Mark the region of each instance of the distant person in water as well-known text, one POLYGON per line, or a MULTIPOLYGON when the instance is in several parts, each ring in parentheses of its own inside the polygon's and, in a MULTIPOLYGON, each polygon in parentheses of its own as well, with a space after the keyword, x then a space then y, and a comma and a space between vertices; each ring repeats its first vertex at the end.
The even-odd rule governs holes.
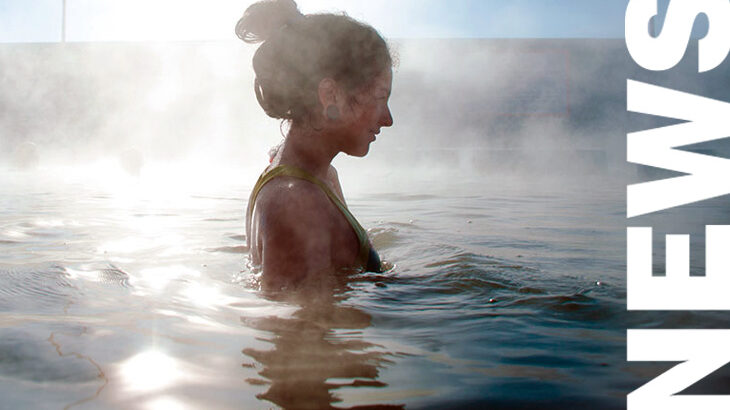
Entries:
POLYGON ((263 285, 276 286, 302 282, 310 278, 348 268, 381 272, 381 263, 364 230, 347 208, 336 170, 330 163, 339 152, 363 158, 382 127, 394 124, 387 102, 391 91, 393 61, 387 43, 372 27, 344 15, 328 14, 301 14, 293 0, 274 0, 255 3, 246 10, 236 27, 237 36, 247 43, 262 43, 253 57, 255 76, 254 91, 260 105, 269 117, 289 121, 289 130, 282 145, 273 152, 269 165, 254 186, 247 209, 246 231, 253 264, 263 267, 263 285))

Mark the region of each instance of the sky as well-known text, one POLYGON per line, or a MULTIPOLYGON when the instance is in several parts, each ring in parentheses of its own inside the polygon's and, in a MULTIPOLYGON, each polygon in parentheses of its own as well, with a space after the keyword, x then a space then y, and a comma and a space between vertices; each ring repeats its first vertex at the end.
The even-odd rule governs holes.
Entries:
MULTIPOLYGON (((325 11, 344 11, 356 18, 368 22, 388 38, 623 38, 624 14, 628 0, 298 0, 299 7, 305 13, 325 11)), ((179 41, 236 40, 233 27, 251 0, 66 0, 66 41, 179 41)), ((62 40, 63 0, 0 0, 0 42, 57 42, 62 40)))

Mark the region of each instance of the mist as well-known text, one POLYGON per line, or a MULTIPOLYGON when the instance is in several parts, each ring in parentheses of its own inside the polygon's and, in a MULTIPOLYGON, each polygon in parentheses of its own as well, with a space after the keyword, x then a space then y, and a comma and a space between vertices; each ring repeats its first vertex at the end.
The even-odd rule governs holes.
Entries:
MULTIPOLYGON (((348 283, 335 295, 299 307, 257 291, 260 274, 250 263, 244 218, 248 194, 261 171, 269 164, 269 149, 281 141, 287 125, 266 116, 254 97, 253 47, 239 42, 0 44, 0 242, 5 257, 0 260, 0 306, 4 311, 0 350, 5 401, 31 407, 38 402, 116 408, 150 405, 230 408, 309 403, 316 407, 408 404, 415 407, 568 406, 585 403, 604 409, 622 406, 625 386, 639 385, 648 368, 629 369, 625 364, 624 330, 633 323, 671 328, 693 323, 719 324, 722 318, 705 321, 694 315, 625 317, 625 225, 654 227, 654 270, 663 271, 665 233, 692 233, 692 274, 703 271, 703 224, 728 221, 728 198, 717 198, 687 210, 683 207, 626 221, 625 184, 675 175, 670 172, 626 163, 626 133, 675 122, 626 112, 626 78, 727 101, 727 68, 696 75, 697 49, 691 46, 680 66, 663 74, 644 71, 631 62, 622 40, 488 39, 390 40, 396 59, 390 105, 395 125, 382 129, 365 159, 340 155, 334 160, 348 203, 388 266, 387 272, 343 277, 348 283), (585 392, 576 394, 574 380, 582 381, 585 392)), ((686 149, 723 156, 728 151, 725 139, 686 149)))
MULTIPOLYGON (((397 58, 391 103, 395 125, 382 131, 365 160, 340 155, 335 161, 343 180, 352 181, 351 192, 373 181, 372 175, 431 179, 465 174, 475 178, 552 179, 564 183, 588 176, 626 180, 645 171, 625 164, 625 133, 660 124, 661 120, 628 115, 625 108, 625 78, 641 79, 647 75, 631 62, 622 40, 480 39, 390 40, 397 58), (361 169, 372 170, 365 179, 361 169)), ((113 172, 137 178, 151 176, 153 168, 165 175, 199 176, 202 181, 238 181, 248 185, 268 163, 268 149, 282 140, 286 125, 267 117, 254 98, 251 59, 256 47, 237 42, 3 44, 0 48, 0 147, 0 167, 24 172, 53 173, 55 169, 96 173, 113 172)), ((680 68, 665 75, 665 83, 684 91, 718 95, 728 82, 690 74, 696 64, 696 48, 690 49, 680 68)))

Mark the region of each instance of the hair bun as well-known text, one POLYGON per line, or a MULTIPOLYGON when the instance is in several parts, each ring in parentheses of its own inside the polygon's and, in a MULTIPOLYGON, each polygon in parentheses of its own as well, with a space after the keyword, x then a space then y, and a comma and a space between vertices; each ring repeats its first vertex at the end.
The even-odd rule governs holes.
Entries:
POLYGON ((293 0, 264 0, 251 5, 246 10, 241 18, 238 22, 235 29, 237 36, 246 43, 257 43, 265 41, 270 38, 273 34, 284 26, 289 24, 304 17, 293 0))

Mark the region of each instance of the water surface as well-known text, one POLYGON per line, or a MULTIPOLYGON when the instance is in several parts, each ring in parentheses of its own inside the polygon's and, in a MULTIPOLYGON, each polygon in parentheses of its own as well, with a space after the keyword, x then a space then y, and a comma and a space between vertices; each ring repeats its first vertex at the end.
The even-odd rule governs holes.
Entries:
POLYGON ((348 197, 349 206, 367 228, 382 257, 394 266, 385 273, 347 276, 316 297, 293 300, 285 294, 264 294, 256 288, 256 275, 248 268, 243 213, 250 187, 244 184, 172 190, 150 189, 134 177, 119 187, 9 173, 0 188, 0 394, 8 407, 59 408, 297 408, 408 407, 568 408, 572 407, 623 408, 627 392, 646 381, 647 373, 625 364, 624 202, 621 187, 609 184, 551 184, 511 178, 416 180, 403 186, 381 183, 348 197))

